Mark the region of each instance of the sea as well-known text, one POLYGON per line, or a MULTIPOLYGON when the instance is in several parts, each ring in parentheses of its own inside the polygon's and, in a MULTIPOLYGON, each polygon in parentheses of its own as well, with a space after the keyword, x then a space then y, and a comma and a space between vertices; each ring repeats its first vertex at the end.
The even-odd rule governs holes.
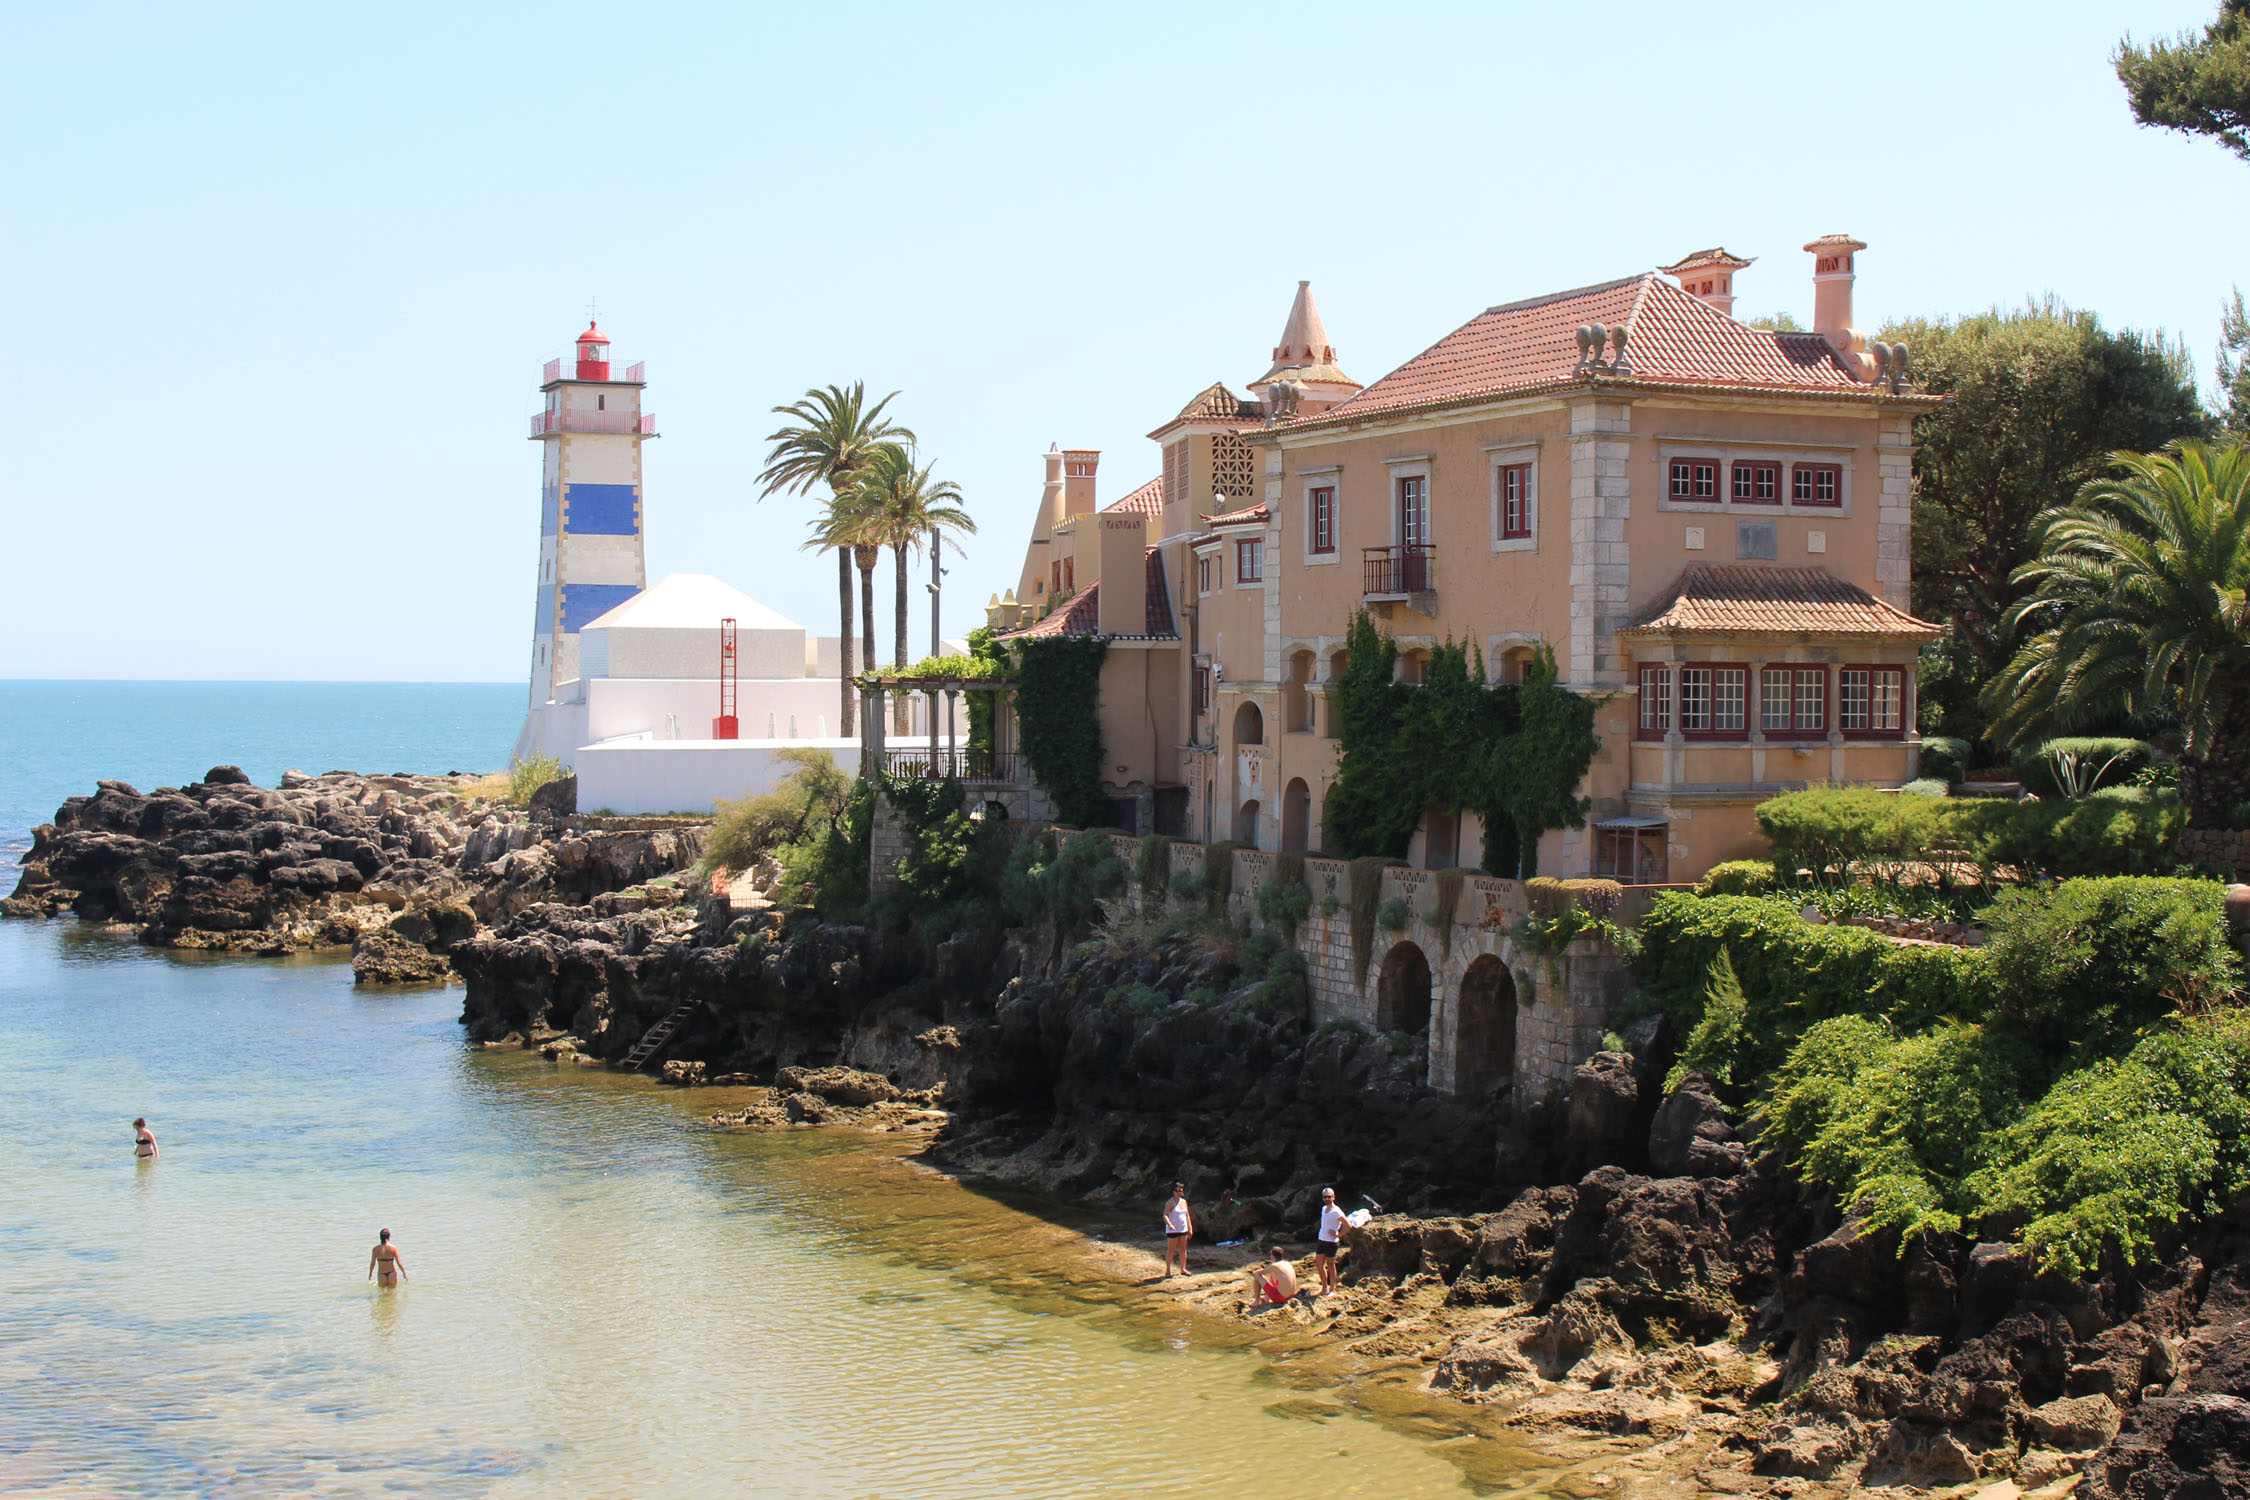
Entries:
MULTIPOLYGON (((1542 1494, 1541 1468, 1447 1409, 1382 1386, 1331 1388, 1294 1367, 1289 1339, 1263 1346, 1098 1271, 1083 1247, 1132 1227, 966 1186, 918 1165, 895 1140, 844 1131, 728 1134, 701 1122, 748 1091, 664 1089, 645 1079, 466 1045, 457 988, 365 989, 335 957, 253 958, 165 952, 71 921, 2 921, 0 938, 0 1496, 20 1497, 811 1497, 880 1500, 1010 1497, 1542 1494), (382 1227, 403 1251, 409 1281, 388 1291, 368 1283, 368 1255, 382 1227), (146 1116, 162 1148, 153 1162, 132 1154, 132 1118, 146 1116)), ((499 767, 522 709, 519 685, 0 683, 0 822, 11 850, 66 796, 113 777, 149 791, 233 763, 268 785, 284 770, 482 771, 499 767)))

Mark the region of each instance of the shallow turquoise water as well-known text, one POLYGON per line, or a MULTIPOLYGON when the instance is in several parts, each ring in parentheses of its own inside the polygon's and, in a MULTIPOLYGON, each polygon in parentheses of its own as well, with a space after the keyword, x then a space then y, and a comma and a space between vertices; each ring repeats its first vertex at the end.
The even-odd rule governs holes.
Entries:
POLYGON ((1307 1403, 1280 1368, 1191 1321, 1068 1271, 1053 1227, 880 1153, 852 1134, 724 1135, 693 1127, 720 1100, 462 1045, 456 991, 356 993, 342 964, 169 956, 63 924, 0 923, 0 1493, 87 1496, 795 1496, 846 1497, 1421 1495, 1463 1493, 1463 1447, 1349 1415, 1345 1396, 1307 1403), (366 1256, 377 1226, 395 1230, 413 1279, 396 1293, 366 1285, 366 1256), (131 1116, 148 1115, 165 1152, 152 1166, 131 1157, 131 1116))

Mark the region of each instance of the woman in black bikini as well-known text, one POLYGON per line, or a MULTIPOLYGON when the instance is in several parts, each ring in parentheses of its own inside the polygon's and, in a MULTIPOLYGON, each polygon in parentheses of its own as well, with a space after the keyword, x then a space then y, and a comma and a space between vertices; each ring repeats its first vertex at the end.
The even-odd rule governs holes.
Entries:
POLYGON ((135 1154, 138 1159, 155 1160, 159 1154, 157 1143, 144 1118, 136 1118, 133 1123, 135 1135, 135 1154))
POLYGON ((407 1278, 402 1256, 398 1249, 390 1243, 391 1232, 385 1227, 379 1231, 379 1241, 371 1252, 369 1274, 382 1287, 395 1287, 407 1278))

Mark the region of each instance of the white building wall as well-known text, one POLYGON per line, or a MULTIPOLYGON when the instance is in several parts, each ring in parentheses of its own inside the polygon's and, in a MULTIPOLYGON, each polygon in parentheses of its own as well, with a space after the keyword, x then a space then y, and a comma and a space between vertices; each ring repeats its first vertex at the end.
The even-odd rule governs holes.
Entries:
POLYGON ((713 741, 631 741, 583 746, 577 753, 577 805, 581 811, 633 815, 710 812, 717 802, 768 792, 794 768, 777 753, 789 749, 824 750, 844 771, 855 771, 860 750, 857 740, 832 739, 794 744, 761 740, 713 741))

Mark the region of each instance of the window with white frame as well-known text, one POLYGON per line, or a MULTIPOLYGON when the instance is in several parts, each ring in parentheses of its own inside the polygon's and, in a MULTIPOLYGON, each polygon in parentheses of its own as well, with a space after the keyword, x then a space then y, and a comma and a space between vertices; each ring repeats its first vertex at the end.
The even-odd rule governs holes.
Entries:
POLYGON ((1502 540, 1528 539, 1532 532, 1532 466, 1528 463, 1500 465, 1497 471, 1500 516, 1499 535, 1502 540))
POLYGON ((1761 693, 1761 728, 1768 734, 1808 733, 1826 730, 1827 669, 1820 667, 1773 666, 1763 670, 1761 693))
POLYGON ((1798 463, 1792 466, 1791 503, 1798 506, 1840 507, 1842 503, 1842 470, 1839 465, 1798 463))
POLYGON ((1903 720, 1903 669, 1892 667, 1842 667, 1838 672, 1838 728, 1847 735, 1888 736, 1901 733, 1903 720))
POLYGON ((1719 478, 1720 462, 1717 458, 1701 457, 1681 457, 1670 460, 1668 467, 1668 499, 1677 502, 1716 504, 1720 499, 1719 478))
POLYGON ((1747 669, 1742 667, 1691 665, 1680 668, 1680 729, 1689 735, 1726 735, 1743 733, 1746 721, 1747 669))
POLYGON ((1427 546, 1430 542, 1429 482, 1427 475, 1406 475, 1396 479, 1399 544, 1410 547, 1427 546))
POLYGON ((1307 493, 1309 551, 1315 554, 1332 554, 1337 551, 1336 528, 1336 503, 1337 489, 1334 483, 1312 486, 1307 493))
POLYGON ((1672 668, 1667 665, 1642 665, 1639 671, 1639 730, 1642 737, 1657 738, 1670 731, 1672 720, 1672 668))

